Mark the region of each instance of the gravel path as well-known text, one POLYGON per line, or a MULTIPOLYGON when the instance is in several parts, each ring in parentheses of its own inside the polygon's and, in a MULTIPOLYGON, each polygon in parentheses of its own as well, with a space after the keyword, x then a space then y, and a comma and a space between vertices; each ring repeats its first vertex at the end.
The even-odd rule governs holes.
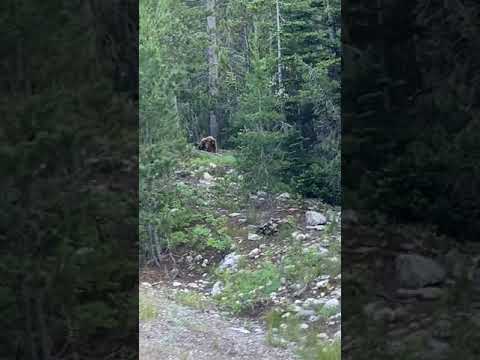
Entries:
POLYGON ((286 349, 273 348, 267 345, 264 331, 259 324, 249 321, 237 319, 230 319, 215 311, 201 311, 192 309, 176 303, 172 298, 170 288, 151 288, 140 288, 142 297, 147 298, 156 309, 157 313, 153 319, 140 322, 140 360, 147 360, 252 360, 293 360, 297 359, 292 352, 286 349))

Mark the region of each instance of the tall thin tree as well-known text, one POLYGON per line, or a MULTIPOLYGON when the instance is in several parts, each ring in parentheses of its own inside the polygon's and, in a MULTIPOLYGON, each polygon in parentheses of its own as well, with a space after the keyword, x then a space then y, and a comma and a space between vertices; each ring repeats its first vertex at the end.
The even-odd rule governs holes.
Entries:
POLYGON ((209 88, 209 93, 211 105, 209 111, 209 125, 210 135, 218 139, 219 129, 217 114, 217 105, 216 105, 218 93, 218 64, 217 41, 216 11, 216 0, 207 0, 206 4, 207 10, 207 28, 209 37, 208 58, 209 88))
POLYGON ((281 19, 280 4, 280 0, 276 0, 276 17, 277 39, 277 63, 278 81, 279 91, 282 92, 283 90, 283 81, 282 66, 283 66, 282 62, 282 58, 281 35, 281 19))

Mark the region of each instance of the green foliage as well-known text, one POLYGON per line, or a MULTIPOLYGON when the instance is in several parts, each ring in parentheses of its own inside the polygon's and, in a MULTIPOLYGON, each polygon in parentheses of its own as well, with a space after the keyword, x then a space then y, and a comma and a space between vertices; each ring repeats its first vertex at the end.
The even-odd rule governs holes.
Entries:
POLYGON ((328 274, 332 276, 337 276, 340 272, 340 263, 329 258, 315 250, 307 250, 298 245, 293 247, 285 257, 280 266, 280 270, 282 274, 288 280, 295 283, 307 284, 316 278, 321 275, 328 274))
POLYGON ((154 302, 148 295, 141 293, 139 295, 139 319, 143 321, 147 321, 152 320, 156 318, 158 314, 158 311, 156 306, 154 302))
POLYGON ((334 158, 330 160, 323 158, 316 160, 306 161, 303 165, 306 169, 301 174, 293 178, 294 183, 299 192, 307 196, 318 196, 324 201, 331 204, 339 204, 341 200, 341 159, 338 153, 334 158))
MULTIPOLYGON (((340 200, 339 149, 340 119, 340 1, 319 2, 306 0, 284 0, 280 1, 281 29, 277 35, 276 1, 224 1, 216 10, 219 67, 218 94, 212 99, 208 94, 208 68, 204 53, 208 43, 207 28, 203 25, 206 15, 204 7, 195 2, 164 0, 142 0, 140 5, 141 30, 140 65, 141 113, 142 143, 175 143, 186 138, 196 141, 208 132, 209 109, 217 107, 222 146, 238 148, 240 169, 247 171, 246 184, 249 191, 261 188, 295 190, 304 195, 320 198, 336 205, 340 200), (281 41, 282 55, 279 59, 276 51, 277 41, 281 41), (299 116, 302 109, 311 107, 313 112, 299 116), (278 69, 282 69, 283 77, 280 84, 278 69), (297 135, 292 143, 292 133, 297 135)), ((214 156, 203 155, 193 161, 199 165, 216 161, 214 156)))
POLYGON ((312 325, 307 329, 301 329, 302 320, 290 312, 288 316, 284 316, 284 311, 277 309, 273 309, 266 314, 264 318, 267 326, 267 341, 273 346, 285 347, 290 342, 295 342, 299 343, 298 354, 301 359, 310 360, 339 360, 341 355, 341 348, 339 339, 333 342, 326 342, 318 337, 320 330, 317 326, 312 325))
POLYGON ((252 310, 268 301, 271 293, 277 290, 281 285, 280 279, 281 277, 278 269, 272 263, 263 263, 260 269, 252 270, 243 269, 234 273, 226 271, 218 274, 219 278, 224 282, 224 290, 218 297, 219 303, 227 309, 236 314, 244 313, 248 310, 252 310))
POLYGON ((184 104, 184 96, 193 96, 201 106, 205 106, 202 93, 206 93, 206 85, 193 81, 192 75, 202 72, 205 67, 204 60, 202 55, 205 47, 205 34, 198 29, 203 28, 202 13, 199 9, 188 6, 181 1, 165 0, 156 1, 152 0, 140 0, 140 47, 139 51, 140 65, 140 139, 141 143, 155 143, 174 140, 188 132, 189 128, 185 122, 185 116, 191 116, 192 110, 197 104, 184 104))
POLYGON ((210 300, 203 295, 193 291, 180 291, 175 294, 175 301, 181 304, 197 310, 207 310, 211 305, 210 300))
POLYGON ((332 343, 325 343, 321 342, 313 336, 311 336, 309 341, 303 347, 300 351, 301 358, 305 360, 341 360, 341 342, 338 340, 332 343))
POLYGON ((219 167, 232 167, 236 166, 237 162, 236 157, 232 154, 222 154, 222 156, 217 156, 207 152, 197 152, 191 159, 190 164, 193 168, 208 167, 212 164, 219 167))
POLYGON ((282 182, 282 175, 288 165, 285 154, 282 150, 282 144, 285 136, 280 132, 268 131, 246 131, 238 134, 237 140, 239 153, 238 155, 239 161, 239 168, 245 175, 245 180, 248 187, 253 189, 264 188, 272 190, 282 182))

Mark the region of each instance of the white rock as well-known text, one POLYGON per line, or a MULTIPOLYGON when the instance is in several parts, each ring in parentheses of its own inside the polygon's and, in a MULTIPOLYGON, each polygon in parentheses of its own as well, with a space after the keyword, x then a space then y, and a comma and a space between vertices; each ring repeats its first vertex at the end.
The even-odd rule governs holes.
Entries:
POLYGON ((211 291, 212 296, 217 296, 223 292, 223 283, 219 281, 217 281, 213 286, 213 287, 211 291))
POLYGON ((310 310, 304 309, 303 308, 299 311, 297 311, 298 316, 306 318, 311 318, 309 317, 315 316, 315 312, 314 310, 310 310))
POLYGON ((289 193, 286 192, 281 194, 276 198, 279 200, 286 200, 291 198, 289 197, 291 197, 289 193))
POLYGON ((315 286, 318 290, 318 288, 323 288, 327 286, 329 282, 329 280, 320 280, 322 281, 318 281, 315 286))
POLYGON ((214 180, 214 177, 207 172, 203 173, 203 179, 208 182, 210 182, 214 180))
POLYGON ((224 270, 229 269, 235 271, 238 267, 238 263, 241 258, 241 255, 238 255, 234 253, 231 253, 226 256, 219 266, 219 270, 224 270))
POLYGON ((262 236, 258 235, 259 234, 249 233, 248 236, 248 240, 253 241, 258 241, 262 239, 262 236))
POLYGON ((326 248, 322 246, 319 246, 317 249, 318 254, 322 256, 323 255, 325 255, 329 253, 329 250, 326 248))
POLYGON ((307 211, 305 215, 306 217, 306 225, 308 226, 325 225, 327 221, 326 217, 322 214, 318 212, 314 211, 307 211))
POLYGON ((232 327, 231 330, 237 331, 245 334, 249 334, 252 333, 248 330, 244 328, 236 328, 232 327))
POLYGON ((306 229, 309 230, 321 231, 325 229, 325 226, 323 225, 316 225, 312 226, 306 226, 306 229))
POLYGON ((317 337, 322 340, 326 340, 328 339, 328 335, 325 333, 321 333, 317 334, 317 337))
POLYGON ((247 255, 252 258, 255 257, 260 254, 260 249, 256 248, 252 250, 251 250, 249 254, 247 255))
POLYGON ((179 287, 182 286, 182 283, 175 281, 174 281, 172 285, 175 287, 179 287))
POLYGON ((295 239, 298 241, 302 241, 307 240, 310 236, 307 234, 300 233, 295 236, 295 239))
POLYGON ((335 309, 340 307, 340 303, 337 299, 333 298, 334 299, 330 299, 325 302, 324 307, 327 309, 335 309))

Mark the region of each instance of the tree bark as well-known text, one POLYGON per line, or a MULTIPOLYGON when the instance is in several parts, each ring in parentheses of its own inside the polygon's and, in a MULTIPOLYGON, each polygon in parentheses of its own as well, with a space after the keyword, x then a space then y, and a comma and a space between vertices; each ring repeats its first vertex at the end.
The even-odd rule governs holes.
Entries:
POLYGON ((276 0, 276 16, 277 38, 277 51, 278 81, 279 90, 282 91, 283 89, 283 85, 282 64, 282 58, 281 37, 281 21, 280 4, 280 0, 276 0))
POLYGON ((218 94, 218 65, 217 42, 216 16, 215 14, 216 0, 207 0, 207 28, 209 37, 208 58, 209 88, 209 93, 211 104, 209 112, 209 131, 211 136, 218 138, 219 130, 217 115, 217 107, 216 103, 218 94))

